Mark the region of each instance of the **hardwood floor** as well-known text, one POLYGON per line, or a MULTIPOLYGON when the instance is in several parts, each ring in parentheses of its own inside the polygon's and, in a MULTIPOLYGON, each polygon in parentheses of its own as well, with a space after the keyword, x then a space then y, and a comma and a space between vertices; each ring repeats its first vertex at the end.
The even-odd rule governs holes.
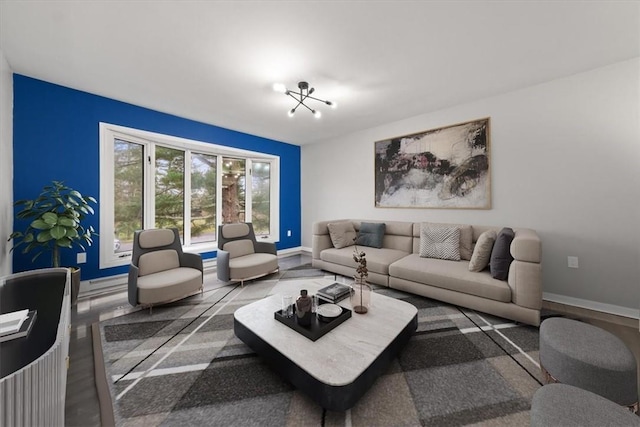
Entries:
MULTIPOLYGON (((118 316, 137 310, 129 305, 125 287, 123 290, 103 295, 80 299, 77 306, 72 309, 72 325, 69 354, 70 362, 67 379, 67 385, 65 415, 65 425, 88 427, 101 426, 100 409, 94 373, 94 361, 91 326, 95 322, 118 316)), ((638 329, 638 320, 619 317, 563 305, 545 302, 544 306, 553 310, 571 315, 608 330, 622 339, 633 350, 640 368, 640 333, 638 329)), ((304 253, 280 258, 279 263, 282 270, 309 263, 311 259, 309 254, 304 253)), ((205 290, 225 286, 218 281, 214 274, 205 274, 205 290)))

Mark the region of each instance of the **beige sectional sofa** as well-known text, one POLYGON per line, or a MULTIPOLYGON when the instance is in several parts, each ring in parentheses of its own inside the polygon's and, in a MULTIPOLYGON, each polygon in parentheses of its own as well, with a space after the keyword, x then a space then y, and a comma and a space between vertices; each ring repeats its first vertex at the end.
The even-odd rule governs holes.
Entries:
MULTIPOLYGON (((515 236, 509 249, 514 260, 510 263, 507 280, 494 279, 487 269, 476 273, 469 270, 469 260, 465 259, 458 261, 419 257, 421 223, 391 221, 341 219, 317 222, 312 225, 312 263, 314 267, 346 276, 354 276, 356 264, 353 260, 354 247, 334 248, 327 224, 347 221, 351 221, 357 232, 362 222, 385 222, 385 231, 381 248, 358 247, 365 251, 369 271, 368 282, 424 296, 524 323, 539 326, 542 301, 541 268, 541 242, 535 230, 514 227, 515 236)), ((471 225, 473 246, 483 232, 489 230, 499 231, 500 227, 471 225)))

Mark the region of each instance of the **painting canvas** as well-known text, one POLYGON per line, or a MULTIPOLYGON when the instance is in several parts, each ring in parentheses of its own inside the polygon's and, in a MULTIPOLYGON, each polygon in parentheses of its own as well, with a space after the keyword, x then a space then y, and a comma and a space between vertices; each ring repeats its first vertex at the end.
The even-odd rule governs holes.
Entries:
POLYGON ((375 147, 375 207, 448 208, 490 209, 491 205, 489 139, 489 118, 485 118, 376 142, 375 147))

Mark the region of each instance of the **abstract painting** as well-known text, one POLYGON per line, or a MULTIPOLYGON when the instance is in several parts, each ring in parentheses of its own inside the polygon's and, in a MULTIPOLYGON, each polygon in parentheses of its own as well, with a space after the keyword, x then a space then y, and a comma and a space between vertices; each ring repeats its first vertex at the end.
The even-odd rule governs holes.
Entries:
POLYGON ((489 117, 476 120, 375 142, 375 207, 487 209, 491 209, 489 138, 489 117))

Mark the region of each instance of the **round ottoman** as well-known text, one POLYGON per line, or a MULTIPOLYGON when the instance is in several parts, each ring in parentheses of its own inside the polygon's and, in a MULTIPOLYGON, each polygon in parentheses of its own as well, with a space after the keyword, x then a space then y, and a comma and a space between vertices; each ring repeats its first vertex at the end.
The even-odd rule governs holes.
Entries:
POLYGON ((637 367, 634 355, 620 339, 605 330, 579 321, 562 318, 549 318, 542 322, 540 329, 540 340, 539 355, 542 371, 548 382, 559 382, 588 390, 620 405, 628 406, 637 412, 638 394, 637 387, 637 367))
POLYGON ((530 426, 535 427, 548 427, 552 426, 565 427, 578 426, 582 427, 629 426, 640 426, 640 418, 627 409, 609 400, 588 391, 564 384, 548 384, 537 390, 533 397, 530 415, 530 426))

